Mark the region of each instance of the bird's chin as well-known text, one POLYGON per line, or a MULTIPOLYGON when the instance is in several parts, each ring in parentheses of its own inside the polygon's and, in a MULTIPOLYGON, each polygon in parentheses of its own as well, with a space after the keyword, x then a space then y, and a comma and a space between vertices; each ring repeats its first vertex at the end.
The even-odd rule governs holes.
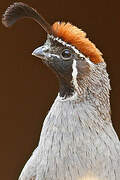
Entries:
POLYGON ((42 61, 42 63, 47 65, 48 67, 49 64, 49 60, 45 57, 47 56, 42 55, 38 54, 40 55, 35 54, 33 50, 33 52, 32 55, 38 58, 42 61))

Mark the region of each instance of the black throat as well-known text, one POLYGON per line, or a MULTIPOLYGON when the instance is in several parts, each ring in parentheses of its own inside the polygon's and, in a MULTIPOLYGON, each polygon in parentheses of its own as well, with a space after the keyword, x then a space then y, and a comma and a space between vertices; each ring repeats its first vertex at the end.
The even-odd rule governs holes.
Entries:
POLYGON ((60 78, 59 81, 59 89, 60 97, 62 97, 66 98, 72 96, 74 92, 74 89, 71 83, 70 82, 66 82, 64 79, 60 78))

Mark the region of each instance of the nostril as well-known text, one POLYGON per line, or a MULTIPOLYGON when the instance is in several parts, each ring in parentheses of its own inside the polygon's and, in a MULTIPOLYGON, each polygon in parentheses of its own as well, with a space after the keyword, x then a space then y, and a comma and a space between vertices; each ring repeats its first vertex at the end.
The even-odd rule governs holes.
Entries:
POLYGON ((43 46, 41 47, 43 52, 48 52, 48 48, 45 46, 43 46))

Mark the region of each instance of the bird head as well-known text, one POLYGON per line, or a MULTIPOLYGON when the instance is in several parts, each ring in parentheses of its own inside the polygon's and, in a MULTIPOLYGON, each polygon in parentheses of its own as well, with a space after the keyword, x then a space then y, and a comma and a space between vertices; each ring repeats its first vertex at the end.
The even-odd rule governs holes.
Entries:
POLYGON ((25 17, 34 19, 38 23, 42 26, 42 27, 47 33, 47 39, 45 43, 41 46, 35 49, 32 54, 33 55, 41 59, 42 59, 43 63, 47 64, 56 74, 59 80, 60 86, 60 98, 64 99, 72 97, 77 97, 77 99, 83 99, 83 96, 87 98, 89 94, 99 95, 103 90, 103 88, 109 91, 109 86, 108 77, 106 73, 106 66, 104 61, 102 57, 102 54, 90 40, 86 37, 86 33, 80 29, 70 23, 60 22, 55 22, 52 26, 34 9, 24 3, 18 2, 10 6, 5 12, 2 19, 2 23, 7 27, 11 26, 18 20, 25 17))

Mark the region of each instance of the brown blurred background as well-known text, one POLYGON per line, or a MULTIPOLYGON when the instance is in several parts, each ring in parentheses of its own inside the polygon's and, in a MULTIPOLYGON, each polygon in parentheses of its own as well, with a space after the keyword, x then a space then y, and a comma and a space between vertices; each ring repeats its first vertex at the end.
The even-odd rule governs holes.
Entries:
MULTIPOLYGON (((58 90, 58 83, 56 78, 52 72, 36 58, 31 55, 32 51, 43 43, 46 38, 46 33, 42 30, 40 26, 31 20, 26 19, 18 22, 12 28, 8 29, 4 27, 0 23, 0 48, 1 52, 0 65, 0 129, 0 145, 0 179, 5 180, 17 180, 21 170, 31 154, 33 150, 37 145, 43 121, 57 94, 58 90)), ((67 0, 59 0, 61 1, 53 0, 36 0, 32 1, 24 0, 22 1, 36 8, 51 24, 55 21, 60 20, 69 21, 86 31, 91 40, 102 50, 107 66, 110 75, 112 88, 111 96, 112 114, 112 119, 116 130, 120 137, 120 61, 120 6, 119 1, 103 0, 100 1, 96 0, 89 0, 83 1, 77 0, 73 1, 67 0)), ((0 16, 8 6, 15 1, 9 0, 0 0, 0 16)))

